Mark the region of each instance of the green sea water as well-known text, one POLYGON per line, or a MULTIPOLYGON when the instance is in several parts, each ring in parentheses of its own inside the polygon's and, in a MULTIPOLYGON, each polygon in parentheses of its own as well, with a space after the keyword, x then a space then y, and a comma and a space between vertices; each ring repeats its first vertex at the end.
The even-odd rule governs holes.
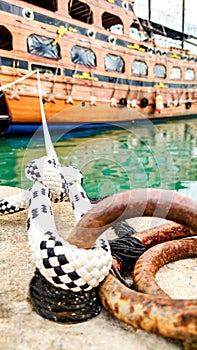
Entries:
MULTIPOLYGON (((79 128, 68 130, 51 131, 52 140, 57 154, 62 165, 74 165, 82 171, 84 178, 83 186, 89 197, 101 197, 129 189, 147 187, 173 189, 197 199, 197 118, 154 124, 149 121, 142 122, 125 127, 119 127, 115 126, 80 129, 79 128)), ((32 135, 0 136, 0 185, 27 188, 32 184, 26 179, 24 170, 27 163, 31 160, 44 156, 46 152, 42 132, 39 131, 32 135)))

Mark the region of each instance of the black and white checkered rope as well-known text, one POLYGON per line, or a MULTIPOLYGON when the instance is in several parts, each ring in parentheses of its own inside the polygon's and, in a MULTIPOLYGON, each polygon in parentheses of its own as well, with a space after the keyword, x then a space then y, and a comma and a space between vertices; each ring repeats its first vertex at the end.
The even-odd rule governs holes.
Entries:
POLYGON ((29 199, 29 191, 27 190, 21 190, 20 192, 14 195, 12 195, 2 199, 0 199, 0 215, 10 214, 21 211, 27 208, 28 203, 29 199))
MULTIPOLYGON (((92 248, 88 250, 80 249, 75 246, 71 245, 60 237, 56 228, 51 202, 51 188, 55 187, 56 180, 59 184, 59 187, 55 194, 56 197, 58 193, 61 197, 68 194, 77 222, 92 206, 81 185, 82 175, 79 170, 73 167, 62 167, 62 171, 56 168, 55 160, 47 159, 44 162, 43 159, 34 161, 27 166, 26 173, 29 177, 30 175, 35 182, 30 191, 30 196, 28 226, 28 235, 33 258, 37 267, 42 275, 50 282, 57 287, 74 291, 89 290, 97 286, 105 277, 108 273, 111 266, 112 260, 111 254, 108 242, 103 235, 97 240, 92 248), (49 182, 52 178, 52 183, 49 182)), ((52 197, 55 195, 53 191, 52 197)))
POLYGON ((71 290, 75 292, 83 290, 87 291, 99 285, 108 273, 111 267, 112 262, 112 258, 109 244, 104 234, 98 238, 91 250, 82 249, 70 244, 59 236, 56 228, 51 201, 63 200, 65 198, 69 197, 75 216, 77 222, 92 206, 81 184, 83 178, 81 172, 76 168, 71 166, 59 168, 56 164, 56 160, 48 157, 43 157, 29 163, 26 168, 26 176, 35 182, 32 187, 28 192, 29 201, 28 208, 28 236, 33 259, 41 274, 52 284, 65 290, 71 290))

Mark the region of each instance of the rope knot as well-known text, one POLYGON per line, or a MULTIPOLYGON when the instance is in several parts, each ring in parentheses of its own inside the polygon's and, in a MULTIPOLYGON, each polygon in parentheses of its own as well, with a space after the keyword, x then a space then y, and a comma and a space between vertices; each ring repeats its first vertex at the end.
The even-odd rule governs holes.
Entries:
POLYGON ((82 173, 75 167, 69 166, 59 167, 59 165, 55 159, 50 157, 45 156, 38 159, 32 160, 26 167, 25 171, 26 177, 32 181, 37 181, 41 183, 48 188, 52 196, 52 200, 56 202, 61 201, 66 197, 69 191, 69 185, 74 184, 72 183, 77 183, 81 184, 83 179, 82 173))

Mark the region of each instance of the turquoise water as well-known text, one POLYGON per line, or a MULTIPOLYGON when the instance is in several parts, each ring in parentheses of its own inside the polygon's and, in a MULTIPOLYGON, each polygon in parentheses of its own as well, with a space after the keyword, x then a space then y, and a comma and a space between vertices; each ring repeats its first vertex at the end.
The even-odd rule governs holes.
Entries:
MULTIPOLYGON (((126 128, 110 127, 84 130, 74 129, 67 131, 51 131, 54 147, 62 165, 76 165, 84 174, 84 188, 90 197, 101 197, 131 188, 152 187, 158 188, 173 189, 197 199, 197 119, 174 121, 158 124, 153 124, 149 121, 131 124, 131 126, 126 128)), ((0 185, 28 188, 31 184, 25 177, 24 172, 25 166, 30 160, 46 155, 42 133, 38 131, 34 135, 0 136, 0 185)))

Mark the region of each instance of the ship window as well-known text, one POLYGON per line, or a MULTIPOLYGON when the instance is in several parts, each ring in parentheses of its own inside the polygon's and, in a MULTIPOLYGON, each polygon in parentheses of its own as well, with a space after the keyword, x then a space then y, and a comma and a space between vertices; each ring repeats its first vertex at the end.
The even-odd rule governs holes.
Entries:
POLYGON ((60 48, 58 43, 54 45, 52 45, 54 39, 34 34, 32 34, 28 36, 27 41, 28 52, 34 55, 45 57, 45 58, 60 59, 60 48))
POLYGON ((148 69, 147 64, 143 61, 138 60, 134 60, 132 63, 132 75, 137 76, 147 76, 148 74, 148 69))
POLYGON ((71 53, 72 62, 76 64, 84 65, 86 66, 95 68, 96 66, 96 57, 93 51, 90 49, 76 45, 72 48, 71 53))
POLYGON ((186 68, 185 75, 185 80, 187 80, 194 81, 195 79, 195 74, 194 69, 192 69, 188 68, 187 70, 186 68))
POLYGON ((76 0, 70 0, 68 3, 68 10, 69 14, 72 18, 80 21, 85 23, 92 24, 93 22, 93 13, 91 7, 86 3, 76 0))
POLYGON ((105 57, 105 70, 110 71, 116 71, 122 73, 123 73, 125 69, 125 65, 124 61, 120 56, 109 54, 108 53, 105 57))
POLYGON ((154 77, 161 78, 166 78, 166 67, 164 65, 160 64, 155 64, 153 71, 154 75, 154 77))
POLYGON ((6 50, 10 50, 9 51, 13 49, 12 42, 12 36, 10 32, 7 28, 2 25, 0 25, 0 49, 6 50))
POLYGON ((32 70, 36 70, 38 69, 41 74, 56 75, 60 75, 61 73, 61 72, 60 68, 48 66, 33 64, 31 64, 31 68, 32 70))
POLYGON ((180 68, 178 67, 172 67, 170 73, 170 78, 174 80, 181 80, 182 73, 180 68))
POLYGON ((26 0, 26 3, 29 3, 36 6, 49 10, 54 12, 57 11, 57 7, 56 2, 55 0, 41 0, 43 1, 37 0, 26 0))
POLYGON ((102 15, 102 26, 107 30, 116 34, 123 34, 123 24, 120 18, 117 16, 107 12, 104 12, 102 15))

